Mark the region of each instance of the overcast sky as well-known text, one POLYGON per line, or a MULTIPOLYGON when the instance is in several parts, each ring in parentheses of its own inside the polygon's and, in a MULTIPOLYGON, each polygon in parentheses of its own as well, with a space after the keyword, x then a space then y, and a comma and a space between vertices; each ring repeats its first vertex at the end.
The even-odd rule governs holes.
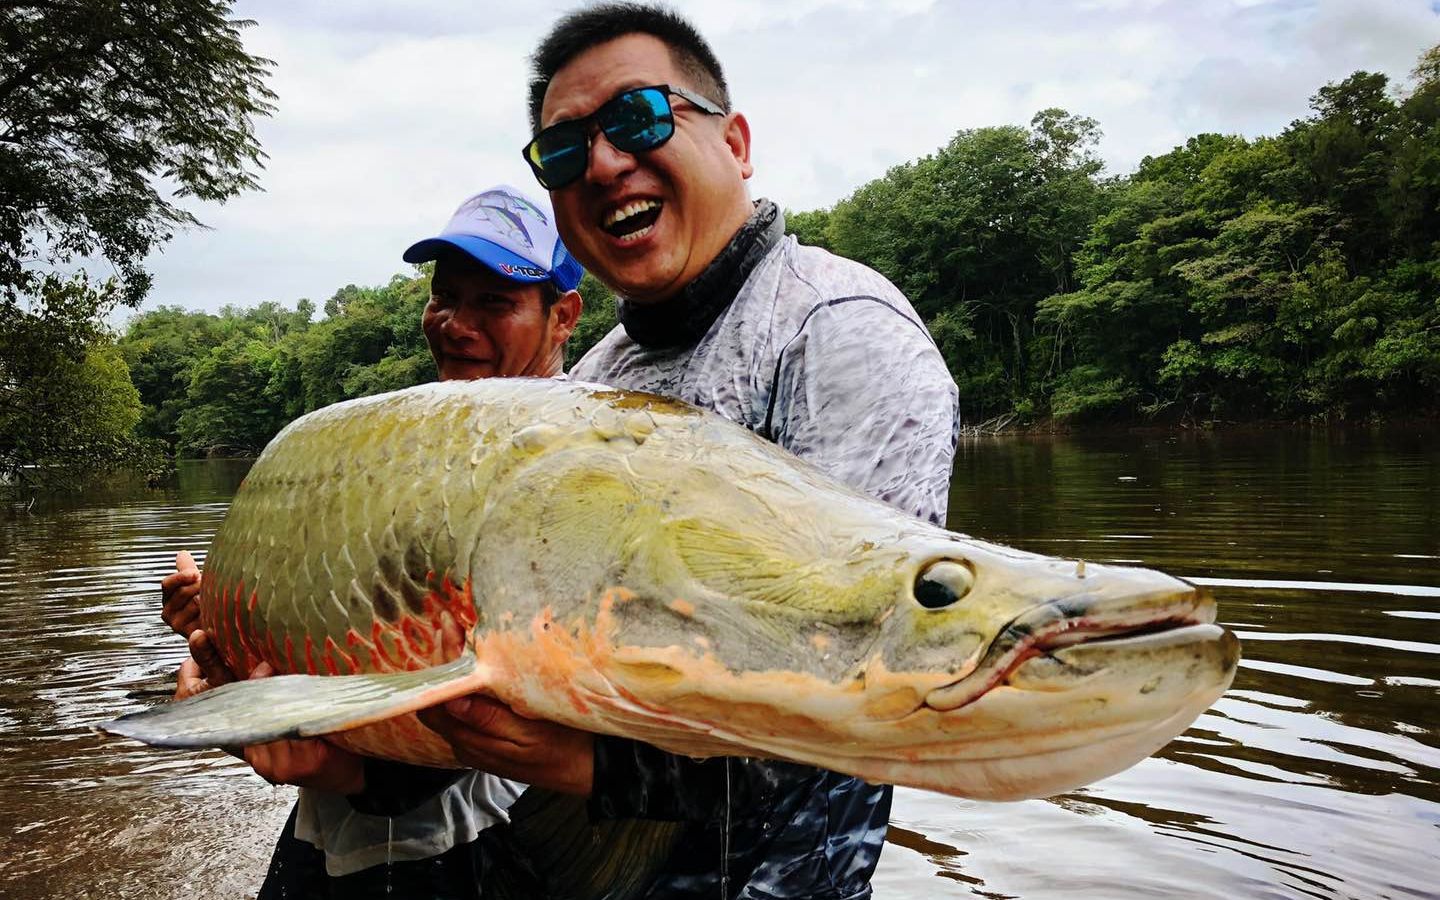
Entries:
MULTIPOLYGON (((726 69, 736 107, 751 121, 755 169, 751 192, 797 210, 829 206, 890 167, 933 151, 962 128, 1025 123, 1038 110, 1055 105, 1097 119, 1105 134, 1099 149, 1111 173, 1128 173, 1144 155, 1164 152, 1197 132, 1272 134, 1303 114, 1315 89, 1359 69, 1382 72, 1403 83, 1422 50, 1440 42, 1440 3, 1424 0, 698 0, 673 4, 701 27, 726 69)), ((528 52, 559 13, 576 5, 542 0, 238 0, 235 14, 257 21, 246 37, 250 50, 277 62, 270 84, 279 97, 277 114, 257 126, 268 159, 260 192, 194 210, 211 229, 182 233, 150 261, 156 284, 145 309, 164 303, 206 309, 309 297, 319 304, 343 284, 377 284, 408 268, 398 258, 409 242, 435 234, 462 198, 494 183, 508 182, 543 197, 518 152, 529 136, 523 101, 528 52)))

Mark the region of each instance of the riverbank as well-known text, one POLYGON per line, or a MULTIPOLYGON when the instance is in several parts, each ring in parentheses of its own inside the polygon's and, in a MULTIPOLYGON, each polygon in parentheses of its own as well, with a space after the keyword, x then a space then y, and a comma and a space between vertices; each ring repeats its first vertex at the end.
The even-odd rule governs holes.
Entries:
POLYGON ((1440 409, 1399 416, 1385 417, 1374 415, 1352 418, 1333 416, 1315 416, 1299 418, 1139 420, 1080 420, 1049 417, 1024 422, 1013 414, 998 416, 974 425, 962 425, 962 436, 969 437, 1039 434, 1067 435, 1128 434, 1168 434, 1221 432, 1238 433, 1284 430, 1304 431, 1309 430, 1342 431, 1405 429, 1440 430, 1440 409))

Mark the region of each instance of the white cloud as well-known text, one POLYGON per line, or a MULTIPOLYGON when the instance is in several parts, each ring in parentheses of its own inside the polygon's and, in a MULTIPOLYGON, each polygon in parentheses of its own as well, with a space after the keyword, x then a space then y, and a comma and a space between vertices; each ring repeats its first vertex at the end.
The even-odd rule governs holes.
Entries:
MULTIPOLYGON (((737 105, 751 120, 757 173, 752 189, 796 210, 829 205, 896 164, 930 153, 962 128, 1025 122, 1039 109, 1055 105, 1098 119, 1106 135, 1100 149, 1112 172, 1129 171, 1143 155, 1163 152, 1198 131, 1273 133, 1304 114, 1314 89, 1362 68, 1403 79, 1423 49, 1440 42, 1440 21, 1426 0, 1018 0, 1002 4, 969 0, 699 0, 675 4, 704 31, 725 64, 737 105)), ((538 192, 518 152, 528 134, 524 106, 528 52, 568 3, 353 0, 321 3, 241 0, 235 13, 259 22, 246 36, 251 50, 276 60, 277 115, 258 127, 268 158, 263 192, 195 210, 212 230, 183 234, 151 262, 157 281, 150 302, 202 307, 310 297, 319 301, 345 283, 376 283, 405 268, 398 255, 412 241, 433 233, 466 194, 500 181, 538 192)))

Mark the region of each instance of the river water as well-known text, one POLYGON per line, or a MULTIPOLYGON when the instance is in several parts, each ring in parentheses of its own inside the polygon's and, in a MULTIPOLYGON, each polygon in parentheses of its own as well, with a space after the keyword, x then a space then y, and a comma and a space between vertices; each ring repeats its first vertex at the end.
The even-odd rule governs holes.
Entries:
MULTIPOLYGON (((1434 430, 1316 431, 982 439, 960 447, 951 499, 951 528, 1060 557, 1150 565, 1209 584, 1220 603, 1220 620, 1242 636, 1245 658, 1232 690, 1179 740, 1125 773, 1063 797, 1010 804, 977 803, 906 789, 897 792, 890 841, 875 882, 879 898, 1440 897, 1440 434, 1434 430)), ((0 518, 0 897, 246 898, 252 896, 293 794, 267 785, 224 754, 163 752, 96 735, 91 725, 152 702, 185 653, 159 619, 157 581, 172 565, 176 548, 204 549, 244 471, 244 462, 182 464, 176 483, 157 491, 120 479, 82 496, 45 496, 0 518)))

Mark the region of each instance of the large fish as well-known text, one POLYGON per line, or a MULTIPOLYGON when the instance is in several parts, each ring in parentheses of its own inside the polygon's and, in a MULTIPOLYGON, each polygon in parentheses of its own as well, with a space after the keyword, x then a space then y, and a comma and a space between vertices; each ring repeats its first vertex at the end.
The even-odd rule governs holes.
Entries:
POLYGON ((237 672, 264 660, 288 675, 234 684, 111 722, 105 729, 164 747, 228 746, 317 734, 357 752, 432 765, 455 765, 449 747, 414 718, 413 711, 471 691, 486 691, 526 715, 642 740, 688 756, 765 756, 972 798, 1014 799, 1062 792, 1126 768, 1174 738, 1227 689, 1237 665, 1238 643, 1214 622, 1213 602, 1189 584, 1150 570, 1079 563, 1009 549, 935 527, 855 492, 731 422, 676 401, 561 381, 494 379, 438 384, 337 404, 294 421, 267 447, 239 491, 206 559, 201 620, 237 672), (468 633, 464 652, 447 660, 441 626, 448 617, 468 633))

